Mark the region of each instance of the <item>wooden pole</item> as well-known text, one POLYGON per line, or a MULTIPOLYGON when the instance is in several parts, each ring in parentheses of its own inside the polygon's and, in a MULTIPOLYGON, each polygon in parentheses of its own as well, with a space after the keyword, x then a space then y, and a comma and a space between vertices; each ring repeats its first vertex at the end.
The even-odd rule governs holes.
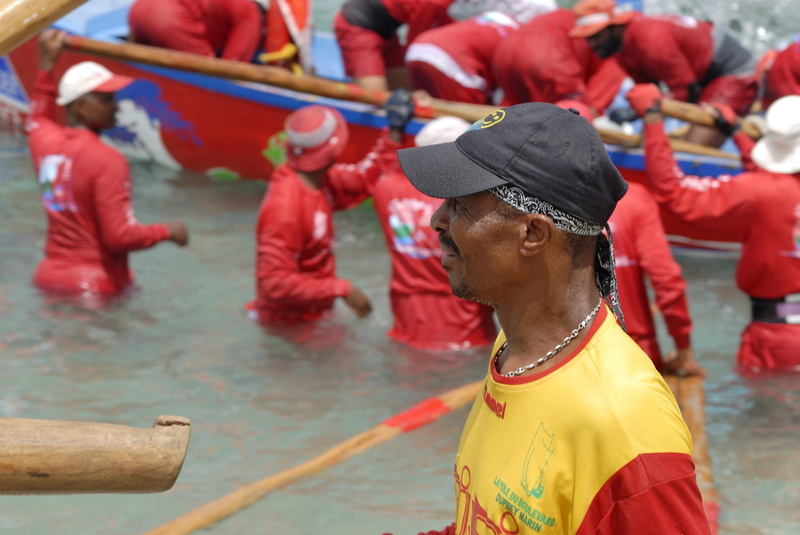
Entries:
MULTIPOLYGON (((265 66, 201 56, 183 52, 130 43, 115 43, 95 40, 72 35, 68 35, 65 41, 65 47, 112 59, 129 61, 231 79, 261 83, 273 86, 335 99, 354 101, 380 106, 384 104, 390 94, 386 92, 365 90, 354 84, 330 80, 308 75, 298 75, 279 67, 265 66)), ((469 121, 481 119, 496 109, 490 106, 479 106, 434 99, 430 109, 421 108, 416 115, 423 117, 454 115, 469 121)))
POLYGON ((703 385, 703 379, 696 376, 681 377, 676 375, 664 375, 665 380, 675 396, 692 438, 693 446, 693 459, 695 463, 697 480, 713 535, 718 532, 718 521, 720 512, 718 491, 715 489, 711 467, 711 459, 708 451, 705 428, 705 401, 703 385))
POLYGON ((86 2, 86 0, 0 0, 0 56, 4 55, 80 5, 86 2))
POLYGON ((111 424, 8 418, 0 418, 0 494, 136 493, 162 492, 170 489, 179 475, 187 451, 190 434, 190 420, 180 416, 159 416, 150 430, 111 424))
MULTIPOLYGON (((669 141, 671 146, 674 151, 739 161, 739 156, 715 148, 697 144, 678 139, 670 139, 669 141)), ((637 148, 641 147, 642 138, 636 135, 619 132, 614 130, 595 127, 604 143, 618 145, 628 148, 637 148)))
MULTIPOLYGON (((713 115, 698 105, 670 99, 663 99, 661 103, 661 109, 665 116, 682 120, 693 124, 711 127, 715 127, 715 120, 713 115)), ((755 140, 759 140, 762 134, 756 125, 749 121, 743 120, 741 128, 748 136, 755 140)))
POLYGON ((301 464, 250 484, 234 492, 191 511, 149 532, 145 535, 182 535, 191 533, 226 518, 258 501, 272 491, 283 487, 306 476, 317 473, 357 455, 402 433, 407 432, 432 422, 444 415, 474 400, 484 381, 482 380, 447 391, 439 396, 427 399, 411 408, 392 417, 375 427, 350 438, 321 454, 301 464))

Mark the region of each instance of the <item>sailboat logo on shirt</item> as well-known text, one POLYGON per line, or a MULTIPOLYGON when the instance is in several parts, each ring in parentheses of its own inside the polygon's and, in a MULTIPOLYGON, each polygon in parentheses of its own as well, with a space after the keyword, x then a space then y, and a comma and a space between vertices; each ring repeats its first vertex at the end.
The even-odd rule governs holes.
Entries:
POLYGON ((544 492, 544 471, 549 461, 555 450, 554 445, 554 434, 548 433, 543 424, 540 423, 531 443, 524 462, 521 482, 524 490, 530 496, 541 498, 544 492))

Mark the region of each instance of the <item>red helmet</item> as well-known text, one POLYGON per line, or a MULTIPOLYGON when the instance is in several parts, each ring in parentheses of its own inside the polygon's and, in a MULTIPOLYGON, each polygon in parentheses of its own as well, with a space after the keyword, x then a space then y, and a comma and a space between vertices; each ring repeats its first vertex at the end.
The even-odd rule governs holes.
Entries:
POLYGON ((322 169, 333 163, 343 150, 347 143, 348 137, 348 128, 344 119, 338 110, 330 107, 319 105, 312 105, 297 110, 287 117, 285 124, 285 129, 287 137, 287 157, 289 166, 295 170, 308 172, 322 169))

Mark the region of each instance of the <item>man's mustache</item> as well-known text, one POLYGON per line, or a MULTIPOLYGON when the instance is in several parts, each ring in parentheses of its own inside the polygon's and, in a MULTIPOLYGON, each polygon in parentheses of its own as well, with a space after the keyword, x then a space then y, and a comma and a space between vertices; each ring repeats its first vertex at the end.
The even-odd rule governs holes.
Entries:
POLYGON ((453 253, 458 254, 459 252, 458 248, 452 239, 448 236, 443 233, 439 233, 439 241, 440 247, 445 248, 453 253))

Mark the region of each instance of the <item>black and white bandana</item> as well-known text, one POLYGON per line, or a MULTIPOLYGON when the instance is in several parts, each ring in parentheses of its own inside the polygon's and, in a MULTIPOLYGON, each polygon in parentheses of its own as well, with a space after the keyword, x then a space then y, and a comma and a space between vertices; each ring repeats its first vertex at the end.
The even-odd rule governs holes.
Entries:
POLYGON ((491 194, 510 205, 525 213, 538 213, 546 215, 552 219, 556 227, 565 232, 579 235, 590 236, 599 234, 602 230, 602 226, 566 213, 556 208, 547 202, 527 194, 518 187, 509 185, 501 185, 488 190, 491 194))

